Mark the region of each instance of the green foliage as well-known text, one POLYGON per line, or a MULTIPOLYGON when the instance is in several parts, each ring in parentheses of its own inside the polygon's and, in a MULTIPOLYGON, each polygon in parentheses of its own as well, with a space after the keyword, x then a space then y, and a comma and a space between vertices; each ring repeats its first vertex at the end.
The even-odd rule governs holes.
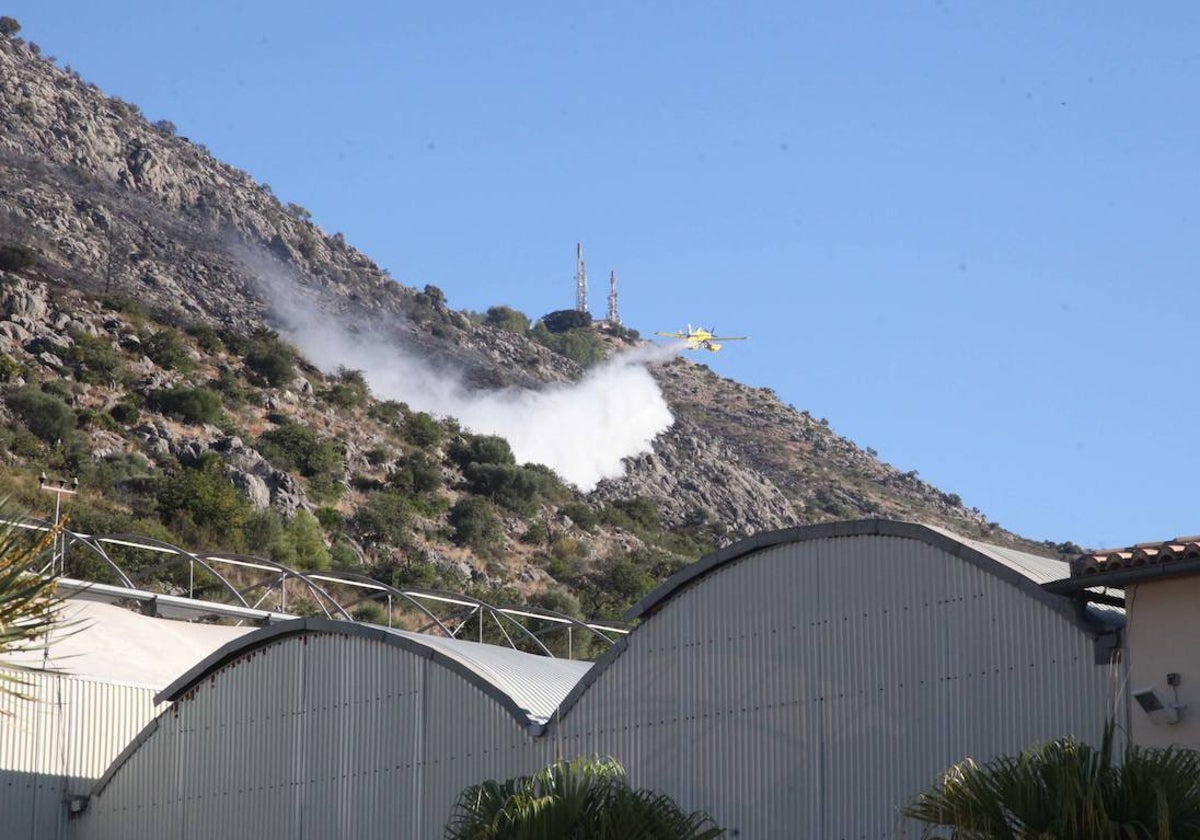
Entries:
POLYGON ((296 377, 296 359, 294 351, 273 332, 261 329, 248 339, 240 341, 235 339, 233 344, 226 336, 226 345, 243 356, 247 367, 273 387, 281 387, 296 377))
MULTIPOLYGON (((59 600, 55 595, 55 577, 39 573, 46 560, 46 552, 56 531, 43 534, 27 531, 6 522, 0 525, 0 653, 9 654, 31 651, 45 645, 49 631, 55 624, 59 600)), ((6 663, 7 671, 0 671, 0 694, 23 697, 22 688, 25 684, 20 675, 29 668, 6 663)))
POLYGON ((199 348, 206 353, 215 354, 224 350, 224 345, 217 331, 206 323, 196 323, 187 327, 187 333, 195 339, 199 348))
POLYGON ((440 306, 445 306, 447 301, 445 294, 439 287, 430 284, 424 285, 422 295, 435 305, 440 306))
POLYGON ((36 253, 26 246, 15 244, 0 245, 0 270, 15 272, 22 272, 36 265, 36 253))
POLYGON ((206 383, 208 387, 224 396, 224 402, 231 407, 237 407, 245 404, 249 401, 252 392, 231 370, 223 367, 215 378, 206 383))
POLYGON ((630 499, 616 500, 601 512, 600 519, 605 523, 630 530, 657 531, 661 526, 660 516, 656 503, 647 497, 635 497, 630 499))
POLYGON ((8 382, 13 380, 22 374, 23 367, 11 356, 6 353, 0 353, 0 382, 8 382))
POLYGON ((191 388, 186 386, 178 386, 153 392, 148 395, 149 404, 162 413, 176 418, 190 424, 215 424, 222 418, 222 405, 221 396, 216 392, 204 387, 191 388))
POLYGON ((157 509, 161 521, 170 527, 188 543, 208 545, 235 546, 241 543, 244 526, 250 514, 250 504, 239 495, 227 476, 222 461, 215 455, 209 454, 194 467, 179 469, 162 482, 156 494, 157 509))
POLYGON ((398 424, 403 417, 405 408, 403 404, 393 400, 381 400, 369 405, 368 414, 371 418, 381 423, 392 425, 398 424))
POLYGON ((444 832, 446 840, 593 840, 713 840, 725 834, 704 812, 686 813, 669 796, 630 788, 623 769, 615 760, 595 757, 556 762, 531 776, 516 777, 505 782, 487 781, 464 790, 459 796, 444 832))
POLYGON ((515 464, 515 458, 509 444, 504 438, 488 435, 467 435, 453 441, 447 453, 451 460, 464 469, 471 464, 515 464))
POLYGON ((541 318, 541 322, 549 332, 553 334, 564 333, 571 330, 590 327, 592 320, 590 313, 571 309, 550 312, 541 318))
POLYGON ((194 363, 180 335, 176 330, 169 328, 163 328, 143 340, 142 345, 143 352, 155 363, 166 370, 175 370, 183 372, 190 372, 194 367, 194 363))
POLYGON ((543 484, 542 477, 538 472, 517 465, 501 463, 473 463, 467 465, 465 475, 469 489, 474 493, 487 497, 504 508, 525 516, 532 515, 537 509, 543 484))
POLYGON ((415 412, 408 417, 405 429, 405 438, 414 445, 426 449, 434 447, 440 444, 444 436, 444 428, 430 415, 423 412, 415 412))
POLYGON ((286 421, 275 429, 263 433, 258 440, 257 447, 262 454, 278 466, 299 472, 307 478, 330 472, 342 465, 342 453, 338 445, 331 441, 320 441, 311 429, 291 421, 286 421))
POLYGON ((412 517, 408 500, 399 494, 388 491, 379 491, 370 495, 366 504, 360 507, 348 523, 349 529, 367 550, 375 550, 384 545, 402 547, 411 542, 411 529, 412 517))
POLYGON ((8 451, 22 458, 36 458, 42 454, 43 448, 41 439, 32 432, 26 429, 20 429, 15 431, 7 445, 8 451))
POLYGON ((331 404, 344 408, 363 407, 367 405, 370 397, 370 390, 362 371, 343 368, 338 369, 337 379, 323 395, 331 404))
POLYGON ((251 551, 264 554, 274 561, 295 569, 310 570, 320 570, 329 568, 331 560, 330 554, 325 545, 321 526, 316 517, 301 509, 290 521, 274 511, 264 511, 251 515, 246 528, 246 545, 251 551))
POLYGON ((112 407, 109 411, 110 416, 119 424, 129 426, 137 423, 140 417, 140 412, 138 406, 130 400, 123 400, 112 407))
POLYGON ((492 327, 509 331, 523 336, 528 332, 530 325, 530 319, 523 313, 505 305, 489 307, 484 318, 484 323, 492 327))
POLYGON ((497 549, 503 542, 503 530, 500 522, 493 511, 492 505, 486 500, 478 497, 466 497, 456 502, 450 510, 449 520, 454 530, 453 539, 456 545, 468 547, 480 554, 487 555, 497 549))
POLYGON ((441 486, 441 473, 437 464, 422 452, 416 451, 400 459, 389 477, 389 482, 397 491, 410 495, 432 492, 441 486))
POLYGON ((569 518, 580 529, 590 532, 594 529, 599 520, 598 514, 591 506, 581 502, 573 502, 559 507, 559 513, 569 518))
POLYGON ((543 322, 538 322, 530 332, 530 337, 539 343, 583 366, 587 366, 601 361, 604 356, 605 347, 602 338, 588 327, 577 328, 559 332, 550 331, 543 322))
POLYGON ((139 319, 145 317, 145 310, 140 301, 128 297, 117 295, 106 295, 101 298, 101 303, 108 309, 118 312, 124 313, 139 319))
POLYGON ((75 364, 74 377, 81 381, 96 384, 109 384, 117 382, 120 378, 123 368, 121 356, 109 339, 78 332, 73 336, 74 344, 64 352, 65 357, 75 364))
POLYGON ((20 417, 30 432, 49 444, 59 440, 67 440, 73 436, 77 423, 76 413, 60 397, 46 393, 35 387, 26 386, 6 396, 6 403, 13 412, 20 417))
POLYGON ((7 37, 14 37, 21 31, 21 25, 17 20, 9 16, 2 16, 0 19, 0 35, 7 37))
POLYGON ((609 324, 608 329, 609 333, 615 337, 631 341, 636 341, 640 339, 640 334, 638 330, 626 327, 619 324, 609 324))
POLYGON ((936 784, 902 811, 905 816, 928 824, 925 836, 940 836, 939 827, 951 829, 951 836, 965 840, 997 840, 1045 838, 1060 840, 1196 840, 1200 835, 1200 752, 1177 748, 1161 749, 1127 746, 1122 757, 1116 757, 1113 745, 1114 724, 1108 723, 1099 750, 1068 737, 1030 748, 1016 757, 1002 756, 980 766, 970 758, 947 769, 936 784))

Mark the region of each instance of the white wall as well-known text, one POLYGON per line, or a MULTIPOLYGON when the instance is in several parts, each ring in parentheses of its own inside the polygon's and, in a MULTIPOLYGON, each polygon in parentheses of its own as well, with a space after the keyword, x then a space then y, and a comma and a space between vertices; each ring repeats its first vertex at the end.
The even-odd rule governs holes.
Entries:
POLYGON ((1164 747, 1174 745, 1200 749, 1200 576, 1167 579, 1130 586, 1126 590, 1128 621, 1125 633, 1125 645, 1128 653, 1130 693, 1143 688, 1153 688, 1164 703, 1174 702, 1176 694, 1167 683, 1167 673, 1179 673, 1178 701, 1189 707, 1181 712, 1180 721, 1173 725, 1154 725, 1136 703, 1131 704, 1131 733, 1134 743, 1146 746, 1164 747))

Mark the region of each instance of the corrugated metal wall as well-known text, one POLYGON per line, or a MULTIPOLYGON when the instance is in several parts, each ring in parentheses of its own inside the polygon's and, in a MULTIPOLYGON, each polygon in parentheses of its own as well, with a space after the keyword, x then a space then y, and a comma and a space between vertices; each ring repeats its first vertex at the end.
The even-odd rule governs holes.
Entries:
POLYGON ((20 688, 31 700, 0 695, 0 836, 14 840, 44 840, 67 837, 66 798, 85 795, 113 760, 158 710, 153 701, 155 690, 43 672, 28 672, 17 675, 28 684, 20 688))
POLYGON ((968 755, 980 760, 1068 733, 1096 741, 1109 707, 1109 670, 1093 664, 1092 641, 1061 613, 974 565, 914 539, 866 536, 816 540, 773 547, 722 568, 679 595, 631 636, 628 649, 592 686, 562 720, 562 737, 570 752, 611 754, 628 766, 633 783, 669 792, 688 808, 705 808, 741 838, 882 838, 901 834, 898 808, 934 781, 941 769, 968 755))
POLYGON ((677 595, 631 636, 626 649, 543 739, 530 739, 502 705, 436 661, 375 640, 337 635, 292 637, 270 646, 205 680, 161 719, 160 728, 121 768, 78 823, 80 840, 143 838, 437 838, 456 794, 469 784, 531 771, 549 761, 560 741, 565 755, 610 754, 626 764, 634 784, 666 791, 690 809, 705 808, 740 838, 877 838, 903 836, 897 809, 930 784, 945 766, 968 755, 980 760, 1062 734, 1096 739, 1109 706, 1109 672, 1093 664, 1092 642, 1069 618, 1032 594, 942 550, 912 538, 865 536, 807 540, 768 548, 724 567, 677 595))
POLYGON ((458 793, 468 785, 490 777, 503 778, 536 768, 531 740, 504 707, 470 683, 431 659, 371 639, 309 635, 289 638, 258 651, 205 681, 161 718, 159 728, 90 803, 79 836, 90 838, 335 838, 438 838, 458 793))

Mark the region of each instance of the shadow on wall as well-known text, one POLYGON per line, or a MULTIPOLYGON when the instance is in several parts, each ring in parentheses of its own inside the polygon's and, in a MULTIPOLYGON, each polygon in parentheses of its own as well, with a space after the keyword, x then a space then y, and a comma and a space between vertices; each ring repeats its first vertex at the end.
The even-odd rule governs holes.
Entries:
MULTIPOLYGON (((58 840, 67 837, 67 824, 69 817, 69 802, 72 798, 85 796, 96 780, 91 778, 73 777, 0 769, 0 836, 14 840, 58 840)), ((0 720, 0 747, 4 739, 3 728, 11 725, 10 721, 0 720)))

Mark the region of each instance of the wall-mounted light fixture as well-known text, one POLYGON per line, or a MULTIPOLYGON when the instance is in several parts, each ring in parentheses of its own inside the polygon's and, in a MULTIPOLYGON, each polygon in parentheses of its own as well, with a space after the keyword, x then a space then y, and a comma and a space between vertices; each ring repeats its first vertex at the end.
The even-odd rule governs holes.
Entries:
POLYGON ((1155 725, 1167 725, 1176 724, 1180 718, 1180 714, 1186 707, 1178 702, 1178 686, 1181 680, 1178 673, 1172 672, 1167 675, 1167 682, 1174 692, 1174 702, 1164 702, 1163 698, 1152 687, 1133 691, 1132 695, 1134 699, 1155 725))

